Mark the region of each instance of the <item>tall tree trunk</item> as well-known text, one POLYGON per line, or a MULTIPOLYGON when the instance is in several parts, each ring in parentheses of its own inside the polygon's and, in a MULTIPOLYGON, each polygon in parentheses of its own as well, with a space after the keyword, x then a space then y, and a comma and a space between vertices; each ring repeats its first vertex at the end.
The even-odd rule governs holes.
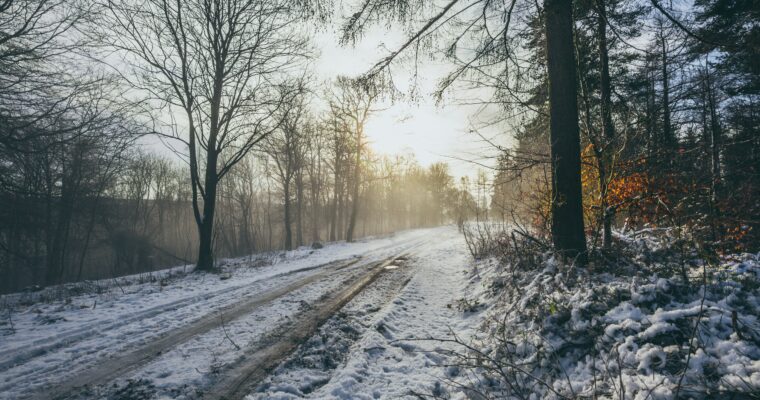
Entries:
POLYGON ((332 205, 330 211, 330 225, 329 240, 332 242, 336 241, 337 219, 339 191, 340 185, 339 175, 337 161, 335 165, 334 176, 333 198, 332 205))
MULTIPOLYGON (((585 78, 587 74, 582 68, 582 65, 578 65, 579 70, 581 98, 583 103, 583 115, 586 128, 588 132, 587 135, 591 144, 591 148, 594 153, 598 174, 598 182, 600 193, 600 200, 603 207, 605 203, 605 199, 604 195, 606 190, 607 178, 607 164, 604 158, 604 137, 598 137, 592 130, 593 125, 589 91, 588 90, 587 82, 585 78)), ((602 213, 600 221, 604 222, 604 213, 602 213)), ((594 246, 596 243, 596 236, 594 236, 594 246)))
POLYGON ((268 184, 267 193, 267 215, 268 237, 268 249, 271 250, 273 249, 273 232, 272 209, 272 193, 271 188, 268 184))
MULTIPOLYGON (((319 221, 320 222, 319 216, 321 211, 320 204, 320 198, 321 188, 320 181, 321 175, 319 172, 315 178, 312 173, 310 175, 311 185, 311 189, 310 193, 312 210, 311 239, 313 241, 320 241, 319 221)), ((320 166, 316 168, 322 168, 320 166)))
POLYGON ((199 226, 199 242, 198 259, 196 269, 200 271, 210 271, 214 269, 213 239, 214 231, 214 222, 217 190, 219 178, 217 171, 218 156, 217 141, 220 130, 220 114, 224 65, 218 57, 216 60, 213 92, 210 104, 210 124, 209 133, 206 145, 206 158, 203 200, 203 214, 199 226))
POLYGON ((73 155, 74 159, 68 167, 68 170, 64 170, 64 176, 62 180, 61 191, 58 207, 58 218, 55 224, 56 227, 53 234, 51 245, 48 249, 46 281, 46 285, 51 285, 62 282, 66 266, 66 254, 69 238, 69 233, 75 205, 75 192, 77 191, 74 187, 78 179, 74 178, 78 173, 78 155, 73 155))
POLYGON ((674 139, 672 136, 671 117, 670 104, 670 93, 668 67, 667 48, 667 43, 663 33, 661 31, 661 67, 663 91, 663 103, 662 107, 663 111, 663 135, 661 143, 667 150, 665 157, 667 165, 672 165, 673 159, 671 156, 672 145, 674 144, 674 139))
POLYGON ((296 174, 296 199, 297 203, 296 216, 296 246, 298 247, 304 245, 303 236, 303 179, 303 175, 300 169, 296 174))
POLYGON ((336 230, 337 240, 341 240, 345 238, 344 234, 345 224, 345 204, 347 200, 346 187, 346 181, 340 183, 341 184, 338 195, 337 210, 337 226, 336 230))
POLYGON ((361 180, 361 165, 360 167, 362 146, 361 142, 362 138, 362 127, 357 124, 356 131, 356 147, 354 177, 352 197, 352 205, 349 223, 346 238, 347 242, 353 242, 354 238, 354 231, 356 226, 358 210, 359 210, 359 192, 361 180))
MULTIPOLYGON (((346 239, 347 242, 353 242, 354 238, 354 233, 356 225, 359 206, 359 191, 358 184, 354 182, 352 193, 352 197, 351 212, 349 218, 349 223, 347 228, 346 239)), ((358 176, 354 178, 358 180, 358 176)))
POLYGON ((90 218, 87 226, 85 238, 79 260, 79 265, 78 267, 76 280, 81 282, 82 278, 83 269, 85 262, 95 224, 96 212, 100 198, 100 194, 98 194, 93 201, 90 211, 90 218))
POLYGON ((252 242, 250 234, 250 227, 253 222, 250 219, 250 212, 245 205, 241 203, 241 219, 239 223, 238 233, 237 238, 237 247, 240 255, 244 254, 249 254, 252 252, 251 247, 252 242))
POLYGON ((54 284, 55 276, 55 266, 53 262, 53 255, 52 250, 55 236, 54 221, 54 209, 53 180, 49 157, 46 157, 45 178, 45 222, 44 227, 45 237, 44 241, 45 253, 45 284, 50 285, 54 284))
POLYGON ((582 193, 580 171, 580 143, 578 123, 576 68, 573 41, 572 0, 544 0, 547 53, 547 66, 549 78, 549 93, 552 171, 552 238, 555 250, 566 258, 575 258, 580 265, 585 265, 587 260, 582 203, 582 193))
POLYGON ((707 93, 708 106, 710 117, 710 142, 712 166, 711 167, 713 203, 717 202, 717 197, 720 191, 721 179, 720 151, 721 139, 721 133, 720 122, 717 116, 717 103, 714 90, 712 86, 709 65, 705 67, 705 76, 707 93))
POLYGON ((245 185, 247 190, 244 196, 240 199, 241 207, 244 212, 243 223, 242 229, 243 240, 242 247, 245 251, 247 255, 256 252, 257 245, 255 235, 255 231, 252 231, 252 227, 256 227, 256 222, 253 217, 254 210, 253 209, 254 205, 252 203, 255 191, 253 187, 253 183, 252 179, 246 179, 245 185))
POLYGON ((719 196, 721 189, 721 176, 720 153, 721 134, 719 121, 717 115, 715 94, 712 85, 709 67, 709 63, 706 62, 705 71, 705 95, 710 117, 709 136, 711 163, 711 169, 710 204, 713 217, 713 240, 721 240, 721 233, 723 227, 719 226, 720 211, 718 207, 719 196))
POLYGON ((63 273, 66 267, 65 256, 69 230, 72 217, 73 205, 63 195, 60 201, 58 219, 52 240, 52 246, 49 250, 47 261, 46 285, 52 285, 60 282, 63 277, 63 273))
POLYGON ((289 183, 285 183, 284 194, 284 219, 285 239, 284 246, 285 250, 292 250, 292 238, 291 215, 290 217, 291 210, 289 183))
MULTIPOLYGON (((607 27, 607 21, 606 8, 604 0, 596 0, 596 5, 598 17, 598 46, 600 57, 600 76, 601 110, 603 134, 602 151, 603 162, 605 166, 604 170, 612 174, 613 167, 612 162, 611 147, 615 137, 614 125, 612 120, 611 103, 611 82, 609 70, 609 63, 607 37, 606 31, 607 27)), ((601 205, 603 216, 603 248, 610 249, 612 242, 612 223, 614 219, 615 210, 607 203, 608 179, 607 174, 599 173, 601 205)))
POLYGON ((216 198, 218 180, 216 171, 217 157, 217 152, 211 150, 212 146, 209 144, 204 187, 204 193, 203 212, 201 222, 198 227, 199 233, 199 246, 198 253, 197 270, 202 271, 210 271, 214 269, 213 241, 216 198))
POLYGON ((321 210, 319 202, 319 198, 315 196, 311 196, 311 213, 312 211, 311 220, 311 224, 310 229, 311 233, 310 240, 312 242, 317 242, 321 241, 320 234, 320 226, 319 228, 320 220, 320 216, 321 210))
POLYGON ((657 139, 657 122, 656 99, 654 70, 654 66, 647 62, 648 74, 647 81, 648 81, 646 94, 647 98, 646 114, 647 146, 647 162, 651 165, 656 162, 655 155, 655 150, 659 143, 657 139))

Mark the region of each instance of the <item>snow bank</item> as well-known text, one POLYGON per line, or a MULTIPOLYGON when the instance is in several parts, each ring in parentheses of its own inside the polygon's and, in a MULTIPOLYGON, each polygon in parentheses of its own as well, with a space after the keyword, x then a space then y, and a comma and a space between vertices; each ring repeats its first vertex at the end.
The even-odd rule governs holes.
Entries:
POLYGON ((469 375, 457 381, 463 392, 476 393, 482 398, 575 398, 580 397, 642 399, 753 397, 760 391, 760 254, 738 254, 711 258, 688 242, 681 242, 661 232, 641 232, 630 236, 619 236, 624 249, 615 261, 598 262, 587 271, 561 265, 548 253, 528 261, 523 254, 513 254, 499 261, 493 259, 481 261, 473 284, 482 288, 479 301, 487 310, 487 318, 476 340, 460 343, 458 363, 469 375))

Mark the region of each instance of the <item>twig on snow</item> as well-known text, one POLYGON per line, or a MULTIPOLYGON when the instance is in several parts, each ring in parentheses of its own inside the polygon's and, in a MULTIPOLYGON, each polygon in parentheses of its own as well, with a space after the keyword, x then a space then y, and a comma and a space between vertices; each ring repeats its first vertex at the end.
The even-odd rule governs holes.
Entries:
POLYGON ((226 338, 236 349, 237 350, 241 350, 241 347, 234 342, 229 336, 224 323, 223 316, 224 315, 220 314, 221 327, 226 338))

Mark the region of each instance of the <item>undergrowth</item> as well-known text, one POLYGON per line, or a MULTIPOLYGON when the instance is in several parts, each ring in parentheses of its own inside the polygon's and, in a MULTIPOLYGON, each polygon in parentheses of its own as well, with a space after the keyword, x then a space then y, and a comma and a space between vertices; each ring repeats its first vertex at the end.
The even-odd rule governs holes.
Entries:
POLYGON ((490 245, 477 245, 483 252, 476 273, 482 277, 481 298, 473 300, 489 305, 482 328, 474 340, 452 339, 458 350, 450 352, 449 384, 469 398, 489 399, 590 398, 628 399, 713 398, 760 399, 760 256, 753 254, 720 256, 696 244, 680 232, 661 228, 618 236, 618 247, 612 252, 592 254, 589 268, 582 269, 560 263, 537 238, 502 231, 490 245))

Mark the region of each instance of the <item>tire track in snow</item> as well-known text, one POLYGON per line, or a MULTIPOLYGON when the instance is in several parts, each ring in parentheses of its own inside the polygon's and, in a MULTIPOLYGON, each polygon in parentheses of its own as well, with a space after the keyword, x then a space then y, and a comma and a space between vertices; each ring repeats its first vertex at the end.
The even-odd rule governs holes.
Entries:
MULTIPOLYGON (((284 395, 307 396, 329 383, 335 373, 346 361, 358 341, 371 329, 381 329, 382 325, 378 325, 378 314, 405 289, 415 275, 412 260, 396 260, 397 268, 384 272, 374 283, 370 285, 327 321, 289 357, 284 361, 250 394, 245 398, 253 400, 262 400, 279 397, 284 395)), ((385 349, 381 347, 363 348, 367 353, 382 353, 385 349)))
MULTIPOLYGON (((2 372, 40 356, 107 331, 111 331, 138 321, 145 320, 169 311, 175 311, 184 307, 209 300, 220 295, 249 288, 252 282, 223 288, 216 291, 180 299, 123 316, 107 321, 99 321, 67 331, 58 335, 51 342, 51 338, 40 339, 34 342, 29 343, 28 347, 19 349, 12 349, 0 352, 0 372, 2 372)), ((325 268, 337 263, 346 262, 346 258, 314 266, 307 267, 286 272, 268 277, 262 280, 269 280, 322 268, 325 268)))
MULTIPOLYGON (((223 310, 212 312, 189 324, 170 331, 147 345, 119 356, 96 363, 88 369, 73 377, 56 385, 52 389, 44 391, 33 396, 40 399, 59 398, 65 398, 78 388, 106 383, 143 365, 162 354, 166 351, 187 341, 197 335, 202 334, 220 326, 220 321, 229 322, 249 313, 255 309, 289 293, 325 277, 330 274, 347 268, 359 262, 362 258, 357 258, 349 261, 341 260, 308 268, 307 270, 320 269, 320 271, 288 285, 278 287, 232 305, 223 310)), ((281 276, 304 271, 300 270, 279 275, 281 276)))
MULTIPOLYGON (((296 274, 327 267, 336 263, 346 262, 352 258, 341 259, 297 269, 269 276, 260 280, 221 288, 212 292, 204 293, 180 299, 117 317, 106 321, 100 320, 59 333, 55 336, 36 340, 28 343, 22 348, 0 351, 0 373, 30 361, 38 357, 67 347, 71 345, 96 336, 104 332, 113 331, 130 324, 152 318, 170 311, 174 311, 203 302, 207 302, 212 299, 221 295, 229 296, 232 292, 248 290, 252 285, 296 274)), ((391 243, 368 251, 364 255, 379 253, 394 247, 398 247, 398 243, 391 243)), ((190 323, 197 321, 193 319, 190 323)), ((211 313, 219 312, 215 310, 211 313)))
POLYGON ((407 257, 412 250, 423 245, 427 240, 423 239, 406 248, 403 252, 374 264, 367 273, 363 274, 351 281, 347 287, 337 293, 327 294, 317 307, 293 318, 293 322, 282 325, 254 348, 250 349, 242 360, 235 364, 227 367, 223 374, 203 397, 209 399, 223 399, 228 400, 241 399, 247 395, 278 365, 289 356, 327 321, 350 301, 375 281, 386 271, 385 267, 407 257))
MULTIPOLYGON (((101 385, 109 382, 147 364, 167 351, 195 337, 220 326, 220 316, 226 324, 258 308, 309 284, 343 270, 354 271, 373 262, 359 263, 371 254, 380 253, 394 247, 399 248, 399 244, 395 243, 368 251, 349 260, 344 259, 291 271, 265 278, 263 281, 312 270, 319 271, 288 285, 276 287, 253 297, 225 307, 220 315, 218 310, 213 311, 192 322, 188 325, 163 333, 161 337, 123 355, 101 361, 97 361, 74 376, 36 393, 27 393, 33 398, 64 398, 76 394, 76 390, 84 387, 101 385)), ((99 326, 92 331, 84 331, 85 339, 87 334, 94 335, 104 330, 128 324, 146 317, 145 314, 156 315, 165 310, 175 310, 180 305, 172 304, 154 307, 123 323, 105 327, 99 326)), ((189 305, 192 300, 197 301, 211 299, 219 294, 250 287, 250 283, 182 300, 181 303, 189 305)), ((412 240, 412 245, 403 246, 407 249, 420 245, 426 238, 412 240)), ((66 339, 65 343, 58 342, 47 347, 63 347, 70 342, 66 339)), ((14 382, 3 382, 0 391, 8 389, 14 382)), ((36 355, 44 354, 45 350, 33 349, 36 355)))

